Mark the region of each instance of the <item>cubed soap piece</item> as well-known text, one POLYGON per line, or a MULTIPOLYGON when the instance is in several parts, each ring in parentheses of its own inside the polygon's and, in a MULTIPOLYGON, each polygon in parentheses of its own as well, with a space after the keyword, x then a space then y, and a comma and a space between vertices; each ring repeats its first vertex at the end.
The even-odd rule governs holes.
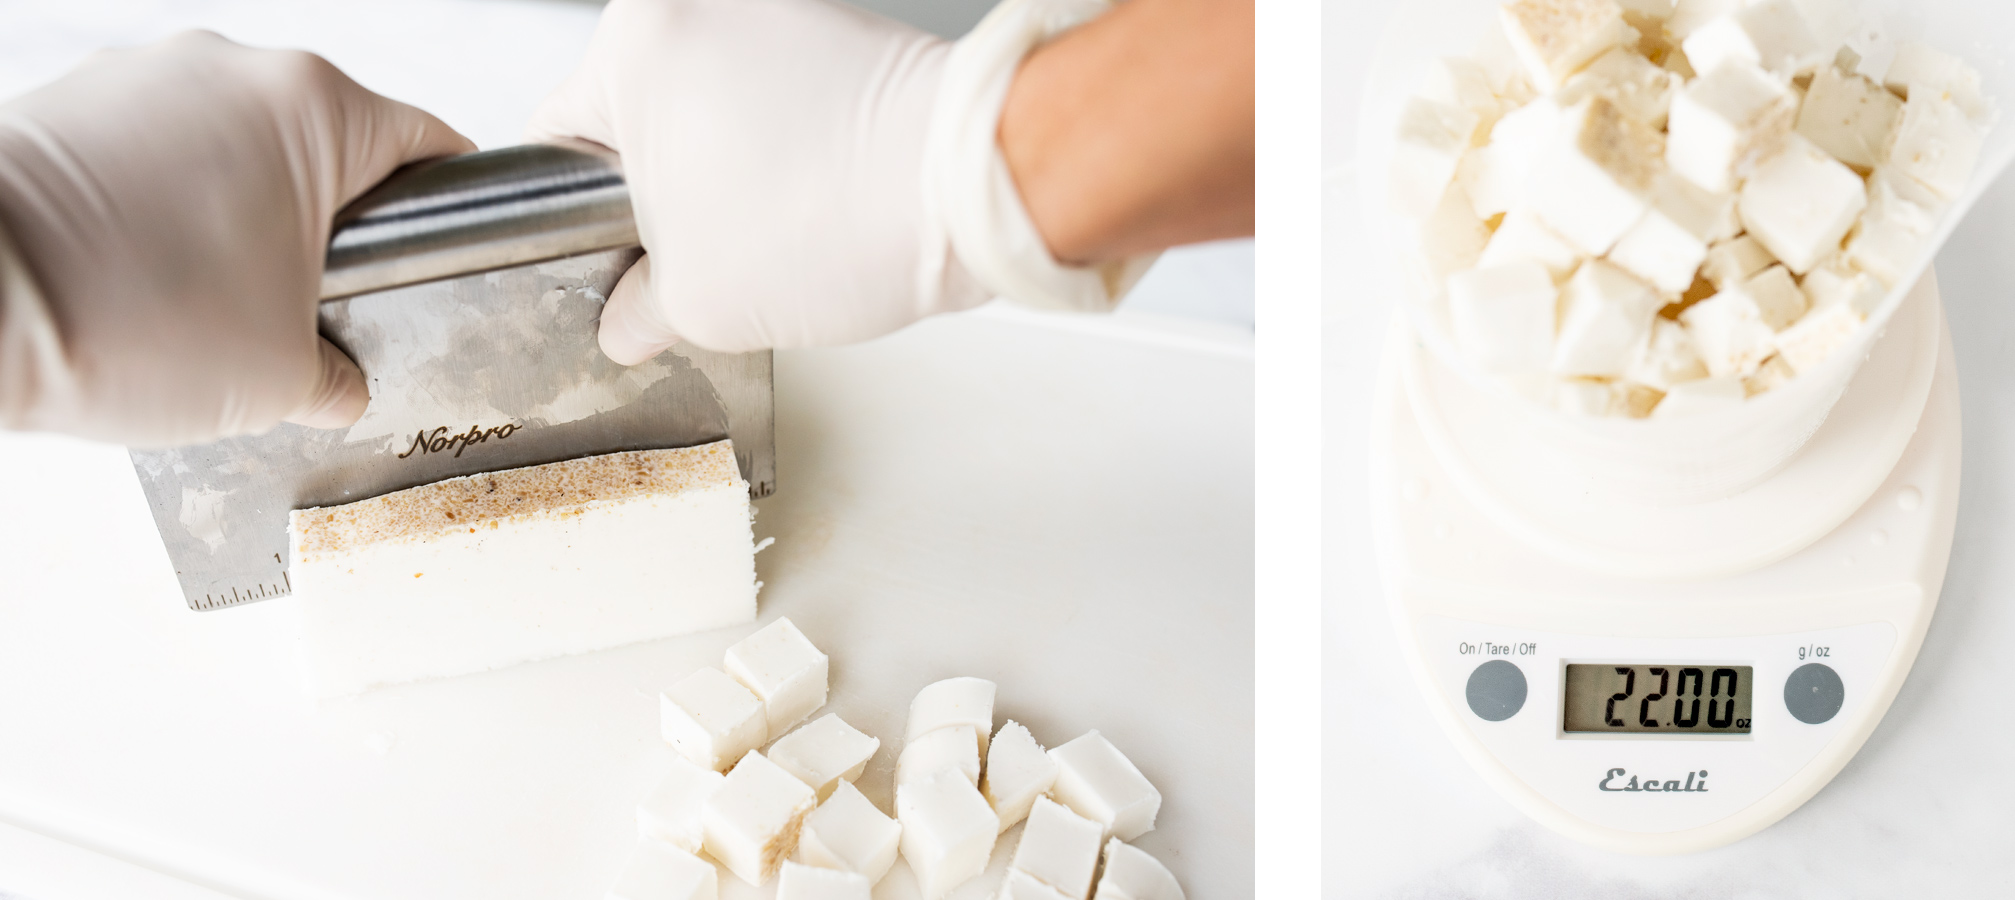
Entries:
POLYGON ((320 697, 350 694, 380 685, 470 673, 741 623, 754 619, 756 588, 748 493, 729 441, 695 447, 617 453, 446 480, 344 505, 292 511, 289 518, 290 574, 311 692, 320 697), (588 595, 594 603, 562 602, 588 595))
POLYGON ((1448 300, 1453 332, 1458 347, 1477 367, 1492 373, 1511 374, 1545 371, 1554 351, 1558 290, 1547 267, 1535 261, 1509 263, 1455 273, 1448 280, 1448 300))
POLYGON ((1523 208, 1528 178, 1535 164, 1553 144, 1560 129, 1565 111, 1550 98, 1541 98, 1504 114, 1492 131, 1487 145, 1469 150, 1458 165, 1457 178, 1478 217, 1482 218, 1523 208))
POLYGON ((615 885, 606 896, 608 900, 715 900, 718 892, 718 876, 714 866, 686 850, 646 838, 637 843, 615 885))
POLYGON ((1596 259, 1583 265, 1567 283, 1562 294, 1559 330, 1549 370, 1558 375, 1588 377, 1620 377, 1627 369, 1638 347, 1648 339, 1651 323, 1664 301, 1653 288, 1617 267, 1596 259))
POLYGON ((1785 84, 1754 66, 1731 63, 1706 73, 1686 86, 1672 101, 1664 152, 1667 165, 1708 192, 1723 193, 1735 190, 1739 174, 1757 159, 1776 149, 1790 132, 1796 117, 1797 98, 1785 84))
POLYGON ((1608 49, 1635 41, 1635 33, 1625 24, 1622 7, 1613 0, 1516 0, 1498 6, 1504 32, 1534 85, 1544 92, 1560 88, 1567 79, 1608 49))
POLYGON ((1589 97, 1604 96, 1613 102, 1625 114, 1658 129, 1665 125, 1672 98, 1683 81, 1680 77, 1654 64, 1633 49, 1618 47, 1606 52, 1569 80, 1553 99, 1562 106, 1570 107, 1589 97))
POLYGON ((926 778, 943 769, 954 770, 974 785, 978 785, 981 773, 981 759, 977 750, 978 742, 973 732, 977 730, 968 724, 937 729, 906 743, 898 757, 896 783, 900 785, 926 778))
POLYGON ((1606 259, 1666 293, 1680 294, 1691 285, 1709 247, 1709 242, 1716 237, 1735 202, 1734 195, 1710 193, 1669 171, 1658 176, 1647 213, 1621 237, 1606 259))
POLYGON ((1071 900, 1071 895, 1065 893, 1024 872, 1010 868, 1007 872, 994 896, 994 900, 1071 900))
POLYGON ((1701 25, 1685 38, 1682 45, 1690 64, 1699 72, 1710 72, 1731 61, 1755 66, 1785 79, 1810 71, 1826 60, 1827 54, 1798 8, 1791 0, 1754 0, 1701 25))
POLYGON ((996 685, 989 680, 971 677, 956 677, 932 683, 919 691, 910 704, 905 735, 906 742, 915 740, 932 731, 947 727, 970 726, 977 732, 979 756, 985 757, 993 726, 992 717, 996 685))
POLYGON ((770 734, 780 736, 826 703, 828 689, 828 657, 808 640, 788 618, 781 618, 727 648, 724 667, 727 672, 763 700, 770 734))
POLYGON ((1747 391, 1739 374, 1684 382, 1673 386, 1654 410, 1653 416, 1659 418, 1706 415, 1737 408, 1747 398, 1747 391))
POLYGON ((1855 271, 1845 268, 1823 267, 1808 274, 1800 283, 1800 288, 1807 298, 1809 311, 1808 316, 1826 308, 1837 306, 1845 307, 1861 320, 1872 314, 1887 294, 1882 281, 1864 271, 1855 271))
POLYGON ((1888 161, 1899 171, 1928 187, 1946 200, 1956 198, 1964 189, 1978 160, 1984 137, 1958 105, 1943 96, 1920 91, 1905 102, 1888 154, 1888 161))
POLYGON ((816 798, 811 788, 754 750, 741 759, 709 799, 703 815, 704 850, 743 881, 759 887, 775 875, 783 861, 794 852, 803 820, 815 808, 816 798))
POLYGON ((1823 65, 1814 76, 1799 111, 1795 126, 1796 132, 1838 160, 1864 173, 1884 161, 1902 112, 1903 101, 1868 78, 1823 65))
POLYGON ((1513 210, 1503 218, 1477 262, 1478 269, 1526 261, 1542 263, 1555 282, 1565 280, 1582 260, 1578 252, 1527 210, 1513 210))
POLYGON ((1692 305, 1679 315, 1682 323, 1688 328, 1711 377, 1748 376, 1775 350, 1775 334, 1802 315, 1807 301, 1782 266, 1773 266, 1744 283, 1692 305))
POLYGON ((1603 255, 1648 208, 1656 175, 1663 169, 1664 137, 1656 128, 1629 117, 1605 97, 1596 96, 1566 111, 1556 142, 1533 169, 1526 199, 1536 214, 1579 251, 1591 256, 1603 255))
POLYGON ((1022 821, 1027 815, 1037 797, 1051 790, 1057 775, 1057 764, 1024 726, 1009 719, 991 741, 980 789, 999 820, 999 829, 1003 831, 1022 821))
POLYGON ((1489 237, 1489 229, 1476 215, 1465 191, 1458 185, 1453 185, 1429 216, 1415 223, 1414 240, 1404 246, 1404 263, 1419 281, 1424 294, 1430 296, 1437 293, 1448 274, 1474 265, 1489 237))
POLYGON ((879 739, 860 732, 834 714, 828 714, 800 728, 775 742, 766 753, 769 759, 813 788, 821 800, 830 795, 839 783, 853 781, 863 772, 867 763, 879 748, 879 739))
POLYGON ((1079 815, 1100 823, 1105 835, 1130 840, 1153 829, 1161 801, 1161 795, 1131 761, 1095 729, 1050 751, 1059 768, 1053 791, 1054 797, 1079 815))
POLYGON ((1850 305, 1835 304, 1824 308, 1816 309, 1776 336, 1777 359, 1781 360, 1794 373, 1808 372, 1820 366, 1840 347, 1849 342, 1862 325, 1863 319, 1850 305))
POLYGON ((1754 396, 1779 387, 1789 382, 1797 373, 1784 359, 1780 353, 1767 358, 1757 370, 1743 379, 1743 384, 1746 396, 1754 396))
POLYGON ((901 826, 875 806, 851 783, 842 781, 836 785, 831 795, 804 819, 794 859, 805 864, 854 872, 865 877, 872 883, 880 882, 893 864, 898 852, 901 826))
POLYGON ((1481 144, 1503 111, 1503 103, 1493 94, 1489 73, 1477 61, 1456 57, 1442 57, 1431 61, 1422 92, 1426 98, 1468 110, 1476 115, 1478 120, 1470 139, 1472 144, 1481 144))
POLYGON ((1883 77, 1884 85, 1890 90, 1906 98, 1920 94, 1940 95, 1956 104, 1978 123, 1991 119, 1991 105, 1982 96, 1980 74, 1957 57, 1942 52, 1922 42, 1908 41, 1899 44, 1892 60, 1883 77))
POLYGON ((1011 864, 1012 868, 1023 872, 1077 900, 1085 900, 1090 893, 1104 835, 1100 824, 1079 815, 1045 797, 1036 800, 1029 814, 1011 864))
POLYGON ((1919 182, 1885 165, 1876 169, 1868 182, 1869 202, 1847 243, 1845 250, 1848 260, 1888 285, 1898 284, 1910 269, 1919 263, 1946 201, 1919 182))
POLYGON ((1681 42, 1699 28, 1736 10, 1741 4, 1741 0, 1675 0, 1673 11, 1665 20, 1664 29, 1671 38, 1681 42))
POLYGON ((1802 138, 1789 139, 1782 151, 1762 161, 1740 191, 1739 208, 1746 231, 1794 273, 1803 275, 1835 253, 1868 202, 1863 182, 1858 175, 1802 138))
POLYGON ((1454 177, 1457 165, 1478 125, 1478 115, 1457 105, 1413 97, 1402 110, 1390 170, 1390 203, 1394 211, 1409 217, 1423 217, 1433 210, 1454 177))
POLYGON ((706 803, 726 777, 721 773, 689 763, 682 757, 673 760, 669 771, 636 810, 641 837, 670 844, 692 853, 700 852, 704 840, 703 815, 706 803))
POLYGON ((746 753, 763 745, 768 739, 767 721, 761 700, 741 684, 718 669, 707 667, 693 673, 660 694, 662 738, 683 756, 698 765, 717 771, 727 768, 746 753))
POLYGON ((1151 855, 1114 838, 1106 844, 1103 871, 1094 896, 1095 900, 1185 900, 1184 893, 1171 872, 1151 855))
POLYGON ((871 900, 872 881, 856 873, 786 862, 781 866, 775 900, 871 900))
POLYGON ((1629 381, 1663 391, 1678 383, 1707 377, 1708 373, 1692 337, 1685 328, 1677 322, 1660 317, 1654 319, 1649 339, 1637 352, 1625 376, 1629 381))
POLYGON ((1749 235, 1741 235, 1732 239, 1712 246, 1702 262, 1701 275, 1718 290, 1725 290, 1744 281, 1774 264, 1776 260, 1762 244, 1749 235))
POLYGON ((909 784, 899 784, 896 790, 897 818, 901 825, 901 853, 915 875, 924 900, 936 900, 985 870, 999 831, 997 819, 981 793, 957 771, 940 770, 932 776, 909 784))

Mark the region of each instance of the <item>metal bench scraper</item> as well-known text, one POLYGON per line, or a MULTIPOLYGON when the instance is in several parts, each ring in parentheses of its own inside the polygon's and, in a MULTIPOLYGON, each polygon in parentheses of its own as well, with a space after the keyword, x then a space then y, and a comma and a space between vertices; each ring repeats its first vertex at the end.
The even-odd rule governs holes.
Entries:
POLYGON ((721 354, 681 344, 652 360, 627 369, 603 358, 595 341, 601 306, 618 278, 641 254, 625 181, 614 156, 596 147, 525 145, 422 163, 402 169, 337 215, 323 279, 320 332, 356 360, 369 382, 372 399, 362 419, 349 429, 322 431, 284 424, 262 435, 167 450, 134 450, 131 457, 190 608, 206 611, 289 594, 287 516, 292 509, 351 502, 442 479, 620 451, 690 446, 730 437, 753 499, 775 490, 771 353, 721 354))

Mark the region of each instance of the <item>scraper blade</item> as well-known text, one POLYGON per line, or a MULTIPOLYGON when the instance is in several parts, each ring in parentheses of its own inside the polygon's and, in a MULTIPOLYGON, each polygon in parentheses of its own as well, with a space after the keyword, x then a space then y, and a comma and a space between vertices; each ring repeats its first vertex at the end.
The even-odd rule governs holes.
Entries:
POLYGON ((289 594, 287 516, 294 509, 351 502, 452 477, 627 450, 683 447, 730 438, 753 498, 775 490, 771 354, 717 354, 683 344, 639 366, 621 367, 602 356, 595 338, 600 309, 617 279, 639 255, 628 197, 613 157, 587 148, 535 145, 474 154, 403 169, 339 215, 322 289, 320 332, 356 360, 370 384, 371 402, 363 418, 348 429, 325 431, 284 424, 265 434, 176 449, 132 451, 132 459, 190 608, 206 611, 289 594))

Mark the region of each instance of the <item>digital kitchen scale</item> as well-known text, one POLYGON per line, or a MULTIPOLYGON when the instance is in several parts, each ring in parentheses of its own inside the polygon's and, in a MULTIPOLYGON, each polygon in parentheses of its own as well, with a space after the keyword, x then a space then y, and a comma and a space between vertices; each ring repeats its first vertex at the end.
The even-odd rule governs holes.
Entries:
POLYGON ((1528 412, 1487 393, 1438 362, 1403 319, 1394 323, 1385 354, 1373 427, 1372 493, 1384 583, 1404 652, 1435 716, 1471 765, 1514 805, 1551 829, 1600 848, 1638 854, 1677 854, 1715 847, 1757 832, 1799 807, 1839 772, 1881 720, 1914 662, 1937 601, 1951 546, 1960 475, 1959 407, 1950 339, 1932 274, 1903 301, 1833 409, 1805 446, 1773 475, 1736 495, 1712 502, 1663 506, 1626 502, 1596 488, 1533 434, 1528 412))

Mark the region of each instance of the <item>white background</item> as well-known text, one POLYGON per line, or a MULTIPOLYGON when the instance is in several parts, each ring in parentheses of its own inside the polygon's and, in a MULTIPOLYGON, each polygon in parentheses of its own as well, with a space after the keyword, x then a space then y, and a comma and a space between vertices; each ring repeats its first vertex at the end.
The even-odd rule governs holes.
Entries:
POLYGON ((1325 893, 1331 897, 1440 898, 1870 898, 2001 896, 2015 871, 2009 801, 2015 794, 2015 772, 2007 764, 2015 720, 2004 714, 2007 663, 2001 649, 2015 638, 2015 560, 2003 551, 2015 536, 2015 400, 2004 390, 2014 376, 2015 311, 2007 305, 2015 268, 2006 237, 2015 233, 2015 181, 2005 177, 1969 215, 1936 261, 1955 342, 1963 412, 1963 494, 1954 549, 1942 600, 1917 664, 1881 727, 1829 787, 1782 822, 1736 845, 1692 856, 1648 859, 1594 851, 1543 830, 1502 800, 1461 760, 1417 701, 1417 691, 1399 656, 1380 590, 1365 507, 1367 425, 1380 342, 1392 309, 1389 301, 1353 289, 1352 234, 1361 232, 1348 160, 1355 143, 1357 92, 1384 13, 1382 4, 1345 0, 1325 8, 1325 402, 1327 493, 1325 500, 1325 893))

